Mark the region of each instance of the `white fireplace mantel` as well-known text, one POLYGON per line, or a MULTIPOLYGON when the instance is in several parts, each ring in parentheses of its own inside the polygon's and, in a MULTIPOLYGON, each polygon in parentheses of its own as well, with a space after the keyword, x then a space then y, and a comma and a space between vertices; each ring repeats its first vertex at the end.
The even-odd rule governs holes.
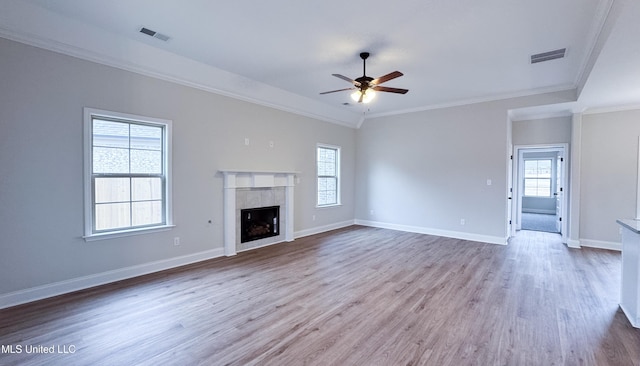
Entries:
POLYGON ((294 241, 294 189, 296 172, 290 171, 253 171, 245 170, 230 169, 226 170, 220 170, 224 177, 224 248, 225 256, 232 256, 237 254, 236 221, 236 194, 237 189, 248 188, 267 188, 284 187, 285 191, 285 203, 284 212, 286 225, 284 232, 284 237, 285 241, 294 241))

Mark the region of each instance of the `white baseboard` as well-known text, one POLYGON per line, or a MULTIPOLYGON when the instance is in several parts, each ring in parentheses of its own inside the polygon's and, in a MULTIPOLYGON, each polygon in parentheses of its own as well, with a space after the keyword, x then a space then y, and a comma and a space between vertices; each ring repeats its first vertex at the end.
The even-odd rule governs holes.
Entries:
POLYGON ((480 242, 503 245, 506 245, 508 238, 463 232, 451 231, 423 227, 404 225, 394 224, 365 220, 355 220, 355 224, 359 225, 382 228, 401 231, 418 233, 444 237, 466 240, 480 242))
MULTIPOLYGON (((221 247, 207 251, 133 266, 52 283, 5 294, 0 294, 0 309, 6 308, 64 294, 148 274, 182 266, 206 260, 224 256, 224 248, 221 247)), ((296 232, 293 237, 297 238, 316 234, 353 225, 353 219, 342 222, 313 228, 296 232)), ((278 243, 269 243, 263 246, 277 244, 278 243)), ((249 248, 245 250, 257 249, 249 248)))
POLYGON ((622 251, 622 243, 618 242, 603 241, 587 239, 580 239, 579 243, 581 246, 602 249, 613 250, 618 251, 622 251))
POLYGON ((317 234, 346 227, 351 226, 355 224, 355 220, 348 220, 346 221, 340 222, 332 224, 321 226, 316 227, 295 232, 294 235, 295 238, 299 238, 303 237, 317 234))
POLYGON ((629 321, 634 328, 640 328, 640 319, 639 319, 636 317, 634 317, 632 312, 628 312, 626 308, 621 304, 619 304, 619 306, 622 310, 629 321))
MULTIPOLYGON (((211 259, 224 256, 224 248, 218 248, 212 250, 143 264, 95 274, 31 288, 0 295, 0 309, 22 304, 114 282, 211 259)), ((348 220, 342 222, 316 227, 295 232, 294 237, 299 238, 354 225, 358 225, 374 227, 439 236, 486 243, 506 245, 507 238, 463 232, 451 231, 414 226, 393 224, 366 220, 348 220)), ((583 246, 622 251, 622 243, 583 239, 578 240, 569 240, 568 246, 572 248, 579 248, 583 246)))
POLYGON ((0 295, 0 309, 22 304, 68 293, 110 283, 148 274, 214 258, 224 256, 224 248, 218 248, 212 250, 138 265, 114 270, 90 275, 44 285, 8 293, 0 295))
POLYGON ((570 248, 579 249, 581 248, 581 244, 580 240, 570 239, 568 239, 566 245, 570 248))

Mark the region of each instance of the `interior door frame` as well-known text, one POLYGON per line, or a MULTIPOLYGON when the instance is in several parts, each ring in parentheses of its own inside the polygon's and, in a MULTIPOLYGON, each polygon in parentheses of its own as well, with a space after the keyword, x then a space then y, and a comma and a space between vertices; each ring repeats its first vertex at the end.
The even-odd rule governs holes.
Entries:
POLYGON ((561 233, 563 243, 567 243, 568 237, 567 233, 569 220, 568 205, 569 187, 568 183, 569 147, 569 143, 559 143, 557 144, 517 145, 513 145, 512 173, 513 171, 513 184, 511 195, 513 203, 511 209, 512 222, 510 235, 514 236, 521 227, 521 208, 522 206, 521 181, 524 175, 522 160, 523 154, 527 151, 533 150, 541 152, 550 151, 559 151, 563 159, 561 179, 563 195, 561 201, 562 218, 561 223, 561 233))

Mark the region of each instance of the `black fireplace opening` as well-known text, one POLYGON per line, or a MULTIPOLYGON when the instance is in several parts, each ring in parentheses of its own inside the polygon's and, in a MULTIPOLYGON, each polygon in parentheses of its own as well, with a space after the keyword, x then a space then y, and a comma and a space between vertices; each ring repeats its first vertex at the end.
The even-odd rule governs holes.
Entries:
POLYGON ((272 206, 268 207, 241 209, 241 243, 279 235, 279 206, 272 206))

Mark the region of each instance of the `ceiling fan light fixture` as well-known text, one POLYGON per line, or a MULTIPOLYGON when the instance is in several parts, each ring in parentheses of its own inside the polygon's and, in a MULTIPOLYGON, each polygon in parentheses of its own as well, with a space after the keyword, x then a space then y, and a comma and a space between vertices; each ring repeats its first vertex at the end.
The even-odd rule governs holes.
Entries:
POLYGON ((319 93, 322 94, 326 94, 350 90, 356 90, 351 95, 353 100, 358 103, 368 103, 373 100, 377 91, 402 94, 406 94, 409 90, 405 89, 395 88, 380 86, 380 84, 404 75, 400 71, 395 71, 375 79, 370 77, 366 76, 366 60, 369 56, 369 52, 362 52, 360 55, 363 61, 363 75, 355 79, 349 78, 340 74, 332 74, 332 76, 342 79, 352 84, 352 87, 329 91, 319 93))
POLYGON ((362 94, 362 103, 367 103, 371 102, 374 98, 376 93, 371 89, 367 89, 365 90, 358 90, 351 94, 351 98, 356 102, 359 102, 362 94))

